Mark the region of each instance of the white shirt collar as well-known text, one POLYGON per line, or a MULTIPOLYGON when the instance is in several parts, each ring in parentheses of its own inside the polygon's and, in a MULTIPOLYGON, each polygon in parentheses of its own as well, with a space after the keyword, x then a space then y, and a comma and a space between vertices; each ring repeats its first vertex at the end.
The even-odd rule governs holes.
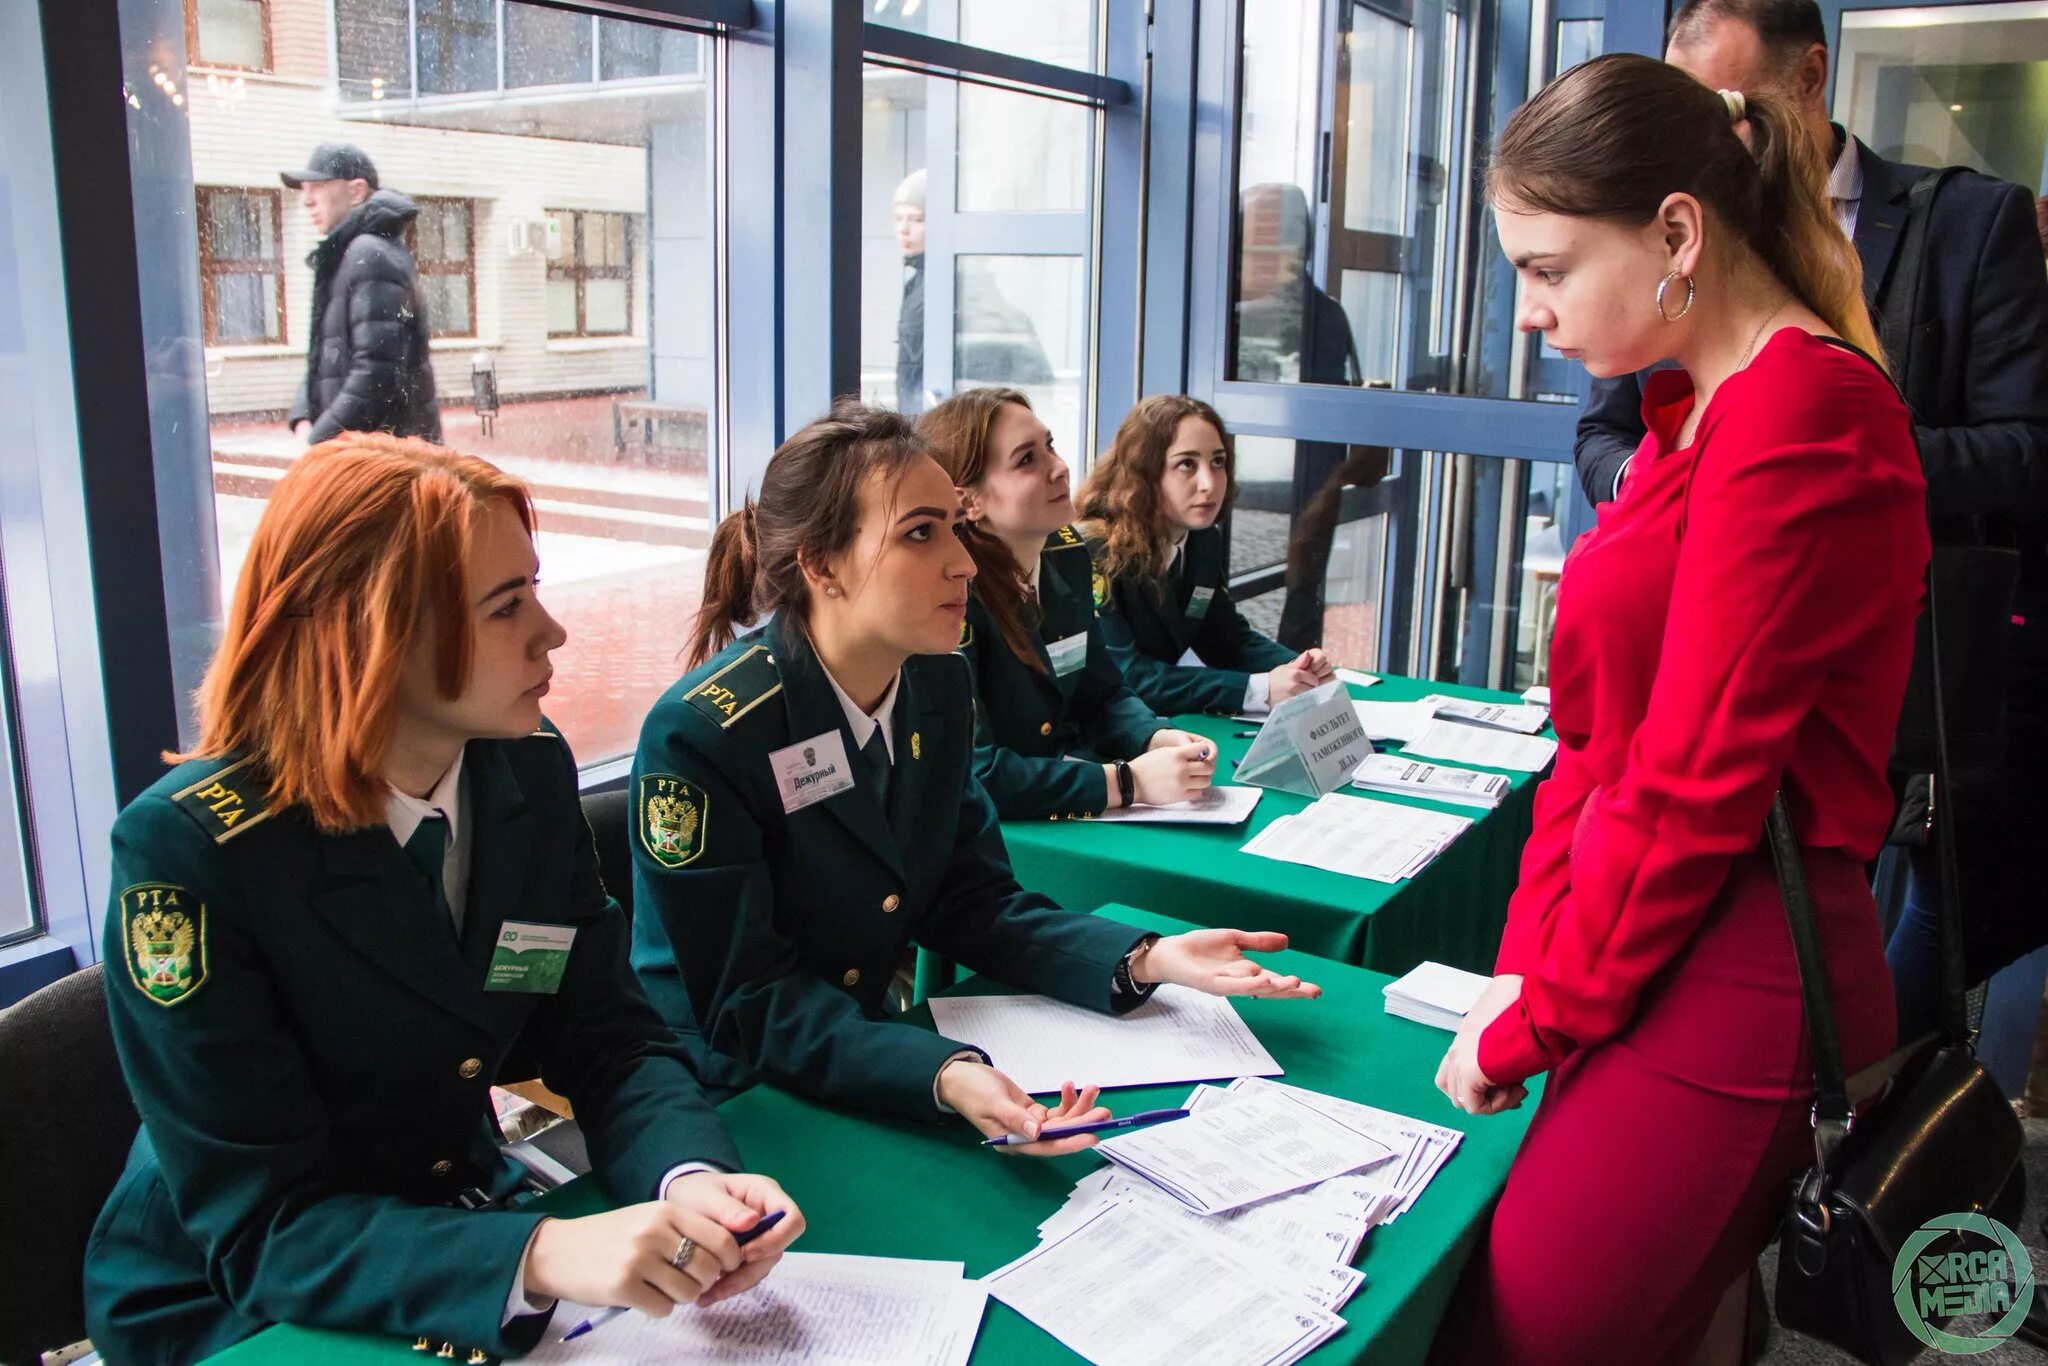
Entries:
POLYGON ((1831 168, 1827 190, 1830 199, 1850 203, 1860 202, 1864 187, 1864 177, 1855 137, 1845 135, 1842 150, 1831 168))
POLYGON ((456 759, 424 800, 389 786, 386 799, 386 822, 401 847, 408 843, 424 819, 438 814, 448 822, 448 849, 456 846, 460 818, 460 779, 462 767, 462 755, 459 751, 456 759))
POLYGON ((819 660, 819 665, 841 706, 857 749, 864 748, 872 734, 879 727, 889 759, 894 763, 892 724, 893 712, 899 691, 900 673, 890 681, 873 714, 863 711, 819 660))

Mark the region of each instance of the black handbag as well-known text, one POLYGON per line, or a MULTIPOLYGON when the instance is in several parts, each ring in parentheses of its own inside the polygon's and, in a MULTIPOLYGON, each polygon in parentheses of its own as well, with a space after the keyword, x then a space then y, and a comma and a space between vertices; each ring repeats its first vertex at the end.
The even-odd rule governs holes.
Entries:
MULTIPOLYGON (((1781 790, 1765 827, 1795 947, 1815 1076, 1814 1164, 1796 1180, 1780 1234, 1775 1310, 1784 1327, 1828 1342, 1871 1366, 1911 1361, 1924 1347, 1894 1304, 1892 1276, 1901 1245, 1933 1217, 1964 1212, 1986 1213, 2010 1225, 2024 1207, 2023 1128, 2005 1096, 1976 1058, 1967 1023, 1960 892, 1953 821, 1933 821, 1941 870, 1940 959, 1943 998, 1940 1028, 1852 1079, 1846 1079, 1819 936, 1795 831, 1781 790)), ((1932 659, 1934 765, 1928 792, 1937 812, 1949 788, 1952 761, 1943 681, 1941 600, 1931 594, 1926 615, 1932 659)), ((1926 1249, 1927 1254, 1952 1250, 1946 1240, 1926 1249)))

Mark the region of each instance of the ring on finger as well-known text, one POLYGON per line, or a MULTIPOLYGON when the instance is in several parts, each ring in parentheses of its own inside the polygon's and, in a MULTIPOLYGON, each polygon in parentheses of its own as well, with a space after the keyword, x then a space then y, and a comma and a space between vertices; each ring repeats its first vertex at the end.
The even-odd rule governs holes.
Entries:
POLYGON ((684 1235, 679 1242, 677 1250, 670 1260, 671 1267, 679 1272, 685 1272, 687 1264, 697 1249, 697 1244, 691 1236, 684 1235))

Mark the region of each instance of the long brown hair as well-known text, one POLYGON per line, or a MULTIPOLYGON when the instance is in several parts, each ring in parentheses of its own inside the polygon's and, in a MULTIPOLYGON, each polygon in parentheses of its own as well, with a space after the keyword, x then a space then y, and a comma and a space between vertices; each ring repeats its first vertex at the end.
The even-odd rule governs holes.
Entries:
POLYGON ((163 756, 171 762, 243 753, 263 776, 274 806, 302 805, 321 829, 341 832, 382 821, 387 787, 381 771, 396 731, 398 682, 407 658, 422 631, 434 635, 438 688, 444 697, 457 697, 468 683, 474 651, 466 560, 479 514, 494 498, 508 502, 531 534, 535 520, 526 486, 484 461, 415 439, 346 432, 305 452, 277 483, 250 542, 220 644, 197 695, 201 736, 191 752, 163 756))
MULTIPOLYGON (((1018 390, 1001 387, 982 387, 961 391, 925 412, 917 423, 917 431, 958 489, 976 488, 986 475, 993 429, 1003 407, 1012 403, 1031 411, 1029 400, 1018 390)), ((1004 541, 970 521, 962 533, 977 571, 972 590, 990 614, 1006 644, 1017 657, 1035 669, 1042 668, 1033 645, 1038 613, 1028 594, 1026 572, 1004 541)))
POLYGON ((687 665, 693 668, 734 640, 734 625, 750 626, 769 613, 790 612, 800 619, 808 614, 809 596, 802 562, 819 563, 851 546, 859 527, 859 490, 869 477, 897 478, 927 449, 907 417, 842 397, 824 417, 810 423, 778 446, 765 469, 759 494, 722 520, 711 539, 706 566, 704 596, 692 628, 687 665))
POLYGON ((1616 53, 1589 60, 1551 83, 1513 115, 1499 139, 1488 174, 1488 194, 1497 205, 1646 225, 1670 193, 1688 192, 1705 204, 1795 297, 1844 339, 1879 357, 1880 346, 1863 297, 1860 259, 1831 216, 1821 154, 1789 103, 1768 96, 1746 96, 1747 144, 1721 96, 1678 68, 1638 54, 1616 53))
POLYGON ((1162 580, 1170 563, 1161 527, 1160 492, 1167 457, 1183 419, 1198 418, 1212 425, 1222 439, 1226 457, 1227 488, 1222 509, 1227 512, 1237 498, 1234 445, 1218 413, 1207 403, 1185 395, 1155 395, 1140 399, 1120 424, 1109 451, 1095 466, 1076 501, 1089 531, 1103 539, 1101 571, 1110 582, 1131 571, 1153 585, 1162 580))

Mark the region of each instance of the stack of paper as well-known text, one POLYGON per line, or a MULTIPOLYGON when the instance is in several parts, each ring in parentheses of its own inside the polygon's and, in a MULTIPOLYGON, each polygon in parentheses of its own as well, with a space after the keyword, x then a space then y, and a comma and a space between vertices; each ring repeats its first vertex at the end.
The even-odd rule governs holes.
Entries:
POLYGON ((1187 1118, 1121 1133, 1097 1145, 1099 1154, 1146 1179, 1200 1215, 1219 1214, 1386 1162, 1394 1156, 1393 1148, 1371 1135, 1302 1102, 1293 1087, 1254 1094, 1234 1104, 1206 1109, 1187 1118))
MULTIPOLYGON (((1183 1132, 1154 1150, 1179 1149, 1173 1192, 1122 1166, 1103 1167, 1075 1185, 1064 1206, 1040 1225, 1038 1248, 985 1278, 990 1292, 1047 1330, 1072 1350, 1103 1366, 1184 1366, 1199 1362, 1291 1363, 1343 1328, 1335 1313, 1364 1285, 1365 1276, 1349 1265, 1372 1228, 1407 1210, 1459 1143, 1458 1131, 1258 1078, 1240 1078, 1227 1087, 1197 1086, 1184 1104, 1193 1114, 1145 1133, 1183 1132), (1369 1138, 1384 1156, 1362 1168, 1214 1214, 1197 1213, 1182 1193, 1193 1186, 1231 1182, 1234 1171, 1253 1184, 1270 1184, 1269 1164, 1303 1162, 1319 1143, 1335 1142, 1357 1153, 1369 1138), (1230 1129, 1200 1130, 1197 1120, 1219 1124, 1234 1110, 1242 1111, 1230 1129), (1304 1110, 1332 1122, 1329 1129, 1304 1126, 1304 1110)), ((1135 1136, 1125 1134, 1103 1145, 1104 1154, 1135 1136)))
POLYGON ((1530 705, 1541 707, 1548 711, 1551 706, 1551 688, 1545 685, 1536 685, 1525 689, 1521 695, 1524 702, 1530 705))
POLYGON ((1332 793, 1295 815, 1278 818, 1242 847, 1243 852, 1391 884, 1416 875, 1474 822, 1470 819, 1405 805, 1332 793))
POLYGON ((758 1287, 707 1309, 680 1308, 659 1319, 628 1312, 569 1342, 561 1340, 573 1327, 603 1311, 566 1301, 559 1302, 541 1344, 524 1361, 605 1366, 672 1360, 752 1366, 795 1366, 799 1363, 834 1363, 838 1366, 964 1366, 971 1354, 989 1292, 983 1282, 963 1280, 963 1263, 790 1252, 758 1287))
POLYGON ((1386 1013, 1438 1028, 1455 1031, 1492 981, 1488 977, 1435 962, 1426 961, 1383 989, 1386 1013))
POLYGON ((1185 1223, 1146 1203, 1119 1199, 1103 1203, 1035 1249, 984 1278, 989 1292, 1097 1366, 1185 1366, 1189 1363, 1259 1363, 1263 1366, 1289 1366, 1343 1329, 1344 1321, 1298 1290, 1289 1276, 1228 1237, 1189 1238, 1185 1223))
POLYGON ((1525 735, 1447 720, 1436 720, 1403 747, 1406 753, 1440 760, 1535 773, 1548 765, 1556 752, 1558 742, 1541 736, 1525 735))
POLYGON ((1486 809, 1496 808, 1512 786, 1507 776, 1425 763, 1400 755, 1382 753, 1367 756, 1351 776, 1351 785, 1365 790, 1417 797, 1486 809))
POLYGON ((1420 703, 1431 707, 1435 718, 1523 734, 1533 734, 1545 725, 1548 718, 1546 709, 1532 705, 1494 704, 1431 694, 1420 703))
POLYGON ((1166 805, 1139 804, 1105 812, 1096 818, 1100 821, 1134 823, 1164 823, 1236 825, 1247 820, 1263 793, 1263 789, 1251 786, 1220 785, 1209 787, 1200 798, 1166 805))
POLYGON ((1176 1083, 1209 1078, 1280 1075, 1283 1071, 1226 1000, 1188 987, 1161 985, 1148 1002, 1117 1018, 1040 996, 943 996, 930 1001, 937 1031, 948 1038, 979 1047, 1022 1089, 1032 1094, 1056 1093, 1066 1081, 1105 1088, 1176 1083))
POLYGON ((1380 677, 1347 667, 1339 667, 1334 670, 1334 675, 1338 680, 1354 686, 1372 686, 1381 682, 1380 677))

